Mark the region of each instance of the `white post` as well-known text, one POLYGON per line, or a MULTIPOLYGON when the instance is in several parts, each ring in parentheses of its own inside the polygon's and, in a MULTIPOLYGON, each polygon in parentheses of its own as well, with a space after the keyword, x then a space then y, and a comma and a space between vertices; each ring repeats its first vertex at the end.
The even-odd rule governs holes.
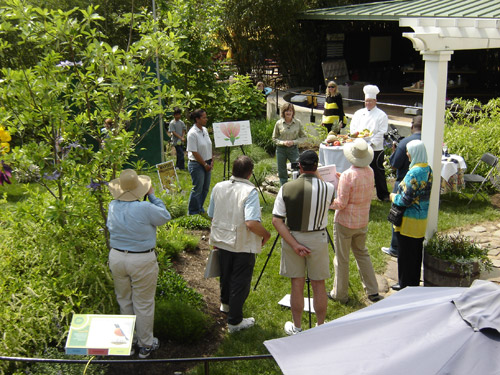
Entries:
POLYGON ((448 61, 450 61, 453 51, 430 51, 432 52, 421 51, 425 64, 423 106, 422 138, 427 150, 429 164, 433 171, 433 184, 431 193, 426 234, 428 240, 437 230, 439 206, 441 166, 442 146, 444 135, 445 105, 446 99, 447 77, 448 61))

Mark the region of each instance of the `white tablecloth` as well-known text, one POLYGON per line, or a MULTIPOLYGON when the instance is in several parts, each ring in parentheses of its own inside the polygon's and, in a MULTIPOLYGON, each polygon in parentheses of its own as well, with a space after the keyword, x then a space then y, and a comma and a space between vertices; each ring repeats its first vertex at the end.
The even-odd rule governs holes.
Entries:
POLYGON ((441 164, 442 168, 441 169, 441 177, 448 181, 450 177, 458 173, 459 169, 465 170, 467 167, 465 162, 463 158, 458 155, 453 154, 448 157, 443 156, 441 164), (456 160, 458 162, 453 162, 452 160, 456 160))
POLYGON ((321 143, 319 150, 319 163, 325 166, 328 165, 336 165, 336 171, 341 173, 350 167, 351 163, 345 158, 343 151, 343 146, 327 146, 321 143))

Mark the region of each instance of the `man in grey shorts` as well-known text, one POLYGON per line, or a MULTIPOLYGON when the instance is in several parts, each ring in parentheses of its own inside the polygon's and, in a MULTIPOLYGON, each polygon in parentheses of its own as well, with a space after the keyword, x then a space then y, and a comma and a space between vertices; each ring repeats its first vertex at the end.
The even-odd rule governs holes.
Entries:
POLYGON ((311 281, 314 295, 314 306, 318 325, 324 324, 327 307, 327 297, 325 287, 325 279, 330 277, 329 269, 328 236, 325 230, 328 223, 328 208, 334 198, 334 186, 322 180, 317 171, 318 159, 316 152, 308 150, 302 153, 299 158, 300 175, 298 179, 288 182, 281 187, 275 201, 272 222, 282 239, 282 249, 280 275, 291 278, 291 307, 293 322, 289 321, 285 323, 285 332, 289 335, 293 335, 302 331, 301 324, 302 313, 304 308, 304 289, 306 273, 311 281))

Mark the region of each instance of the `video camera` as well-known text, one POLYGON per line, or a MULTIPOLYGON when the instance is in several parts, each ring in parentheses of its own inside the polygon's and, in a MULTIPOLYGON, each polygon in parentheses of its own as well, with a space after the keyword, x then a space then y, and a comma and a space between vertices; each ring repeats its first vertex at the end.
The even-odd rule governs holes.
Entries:
POLYGON ((390 130, 385 134, 384 135, 385 140, 391 143, 392 144, 397 145, 404 137, 401 135, 399 133, 397 129, 398 128, 394 128, 390 127, 393 128, 390 130))

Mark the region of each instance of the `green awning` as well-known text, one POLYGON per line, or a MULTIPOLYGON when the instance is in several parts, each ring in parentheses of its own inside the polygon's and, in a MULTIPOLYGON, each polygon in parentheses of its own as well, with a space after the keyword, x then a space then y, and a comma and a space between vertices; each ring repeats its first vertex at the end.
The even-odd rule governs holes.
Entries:
POLYGON ((382 21, 397 21, 401 18, 411 18, 416 17, 423 18, 427 17, 436 18, 500 18, 500 0, 394 0, 392 1, 384 1, 362 4, 318 9, 306 11, 299 15, 297 19, 310 20, 359 20, 382 21))

